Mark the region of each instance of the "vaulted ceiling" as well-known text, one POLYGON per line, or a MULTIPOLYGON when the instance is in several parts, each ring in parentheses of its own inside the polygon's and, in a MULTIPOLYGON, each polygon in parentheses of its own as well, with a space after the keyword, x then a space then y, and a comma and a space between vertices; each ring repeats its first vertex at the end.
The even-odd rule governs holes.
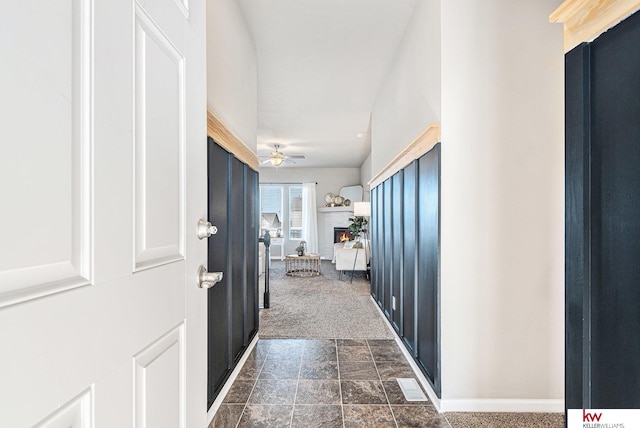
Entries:
POLYGON ((359 167, 370 151, 370 116, 377 91, 392 62, 417 0, 239 0, 250 31, 256 43, 258 71, 258 155, 268 155, 277 143, 284 155, 305 155, 306 160, 296 160, 295 167, 359 167))

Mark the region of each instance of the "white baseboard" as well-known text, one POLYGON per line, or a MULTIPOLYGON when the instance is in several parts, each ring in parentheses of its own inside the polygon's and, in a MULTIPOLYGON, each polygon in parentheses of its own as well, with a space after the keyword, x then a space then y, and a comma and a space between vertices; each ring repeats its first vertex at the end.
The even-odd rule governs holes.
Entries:
POLYGON ((551 413, 557 413, 564 412, 564 400, 560 399, 442 399, 440 402, 440 408, 441 412, 529 412, 536 413, 540 412, 551 413))
POLYGON ((564 399, 439 399, 431 386, 387 318, 373 297, 369 296, 378 310, 389 330, 393 333, 394 337, 405 357, 411 366, 418 380, 427 393, 429 399, 438 412, 508 412, 555 413, 564 412, 564 399))
POLYGON ((230 389, 232 385, 256 344, 259 338, 259 334, 256 334, 250 344, 249 344, 242 357, 229 377, 207 413, 208 425, 210 425, 216 413, 230 389))
POLYGON ((431 403, 439 413, 441 410, 441 401, 437 396, 430 383, 429 383, 424 375, 398 335, 388 319, 373 297, 371 295, 370 298, 378 310, 387 327, 393 335, 397 344, 405 357, 405 358, 410 365, 416 377, 426 392, 431 403))

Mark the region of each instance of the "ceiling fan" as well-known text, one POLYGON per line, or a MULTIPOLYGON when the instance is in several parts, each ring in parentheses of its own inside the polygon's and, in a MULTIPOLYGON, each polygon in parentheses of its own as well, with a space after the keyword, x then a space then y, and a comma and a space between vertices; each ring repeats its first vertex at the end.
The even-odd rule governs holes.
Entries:
POLYGON ((260 156, 265 160, 260 164, 266 164, 271 163, 273 166, 278 167, 285 163, 295 164, 296 162, 291 159, 305 159, 305 156, 301 155, 286 155, 279 151, 280 145, 276 144, 274 146, 275 149, 268 157, 264 156, 260 156))

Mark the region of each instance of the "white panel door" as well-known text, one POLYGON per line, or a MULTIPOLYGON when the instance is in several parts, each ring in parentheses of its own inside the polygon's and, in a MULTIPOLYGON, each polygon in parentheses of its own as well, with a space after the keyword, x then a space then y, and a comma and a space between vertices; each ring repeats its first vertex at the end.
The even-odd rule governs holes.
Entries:
POLYGON ((196 222, 206 216, 205 0, 25 0, 3 4, 0 24, 0 201, 0 427, 206 427, 206 291, 197 287, 197 267, 206 263, 206 240, 197 240, 196 222))

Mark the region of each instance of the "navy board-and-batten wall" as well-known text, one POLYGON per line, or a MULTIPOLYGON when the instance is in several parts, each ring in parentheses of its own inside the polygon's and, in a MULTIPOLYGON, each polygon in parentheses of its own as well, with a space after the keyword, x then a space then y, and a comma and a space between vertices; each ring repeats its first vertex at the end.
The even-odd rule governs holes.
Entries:
POLYGON ((208 290, 208 408, 212 405, 229 377, 257 333, 259 323, 258 306, 258 174, 255 169, 219 145, 217 141, 208 137, 208 219, 219 231, 208 239, 208 270, 224 272, 223 280, 208 290))
POLYGON ((441 150, 439 142, 432 149, 371 189, 371 294, 382 310, 431 385, 435 393, 440 397, 441 385, 440 352, 440 164, 441 150))
POLYGON ((640 408, 640 341, 637 334, 640 328, 640 34, 640 11, 631 16, 589 43, 582 43, 565 54, 566 139, 565 214, 565 277, 566 409, 592 408, 640 408))

